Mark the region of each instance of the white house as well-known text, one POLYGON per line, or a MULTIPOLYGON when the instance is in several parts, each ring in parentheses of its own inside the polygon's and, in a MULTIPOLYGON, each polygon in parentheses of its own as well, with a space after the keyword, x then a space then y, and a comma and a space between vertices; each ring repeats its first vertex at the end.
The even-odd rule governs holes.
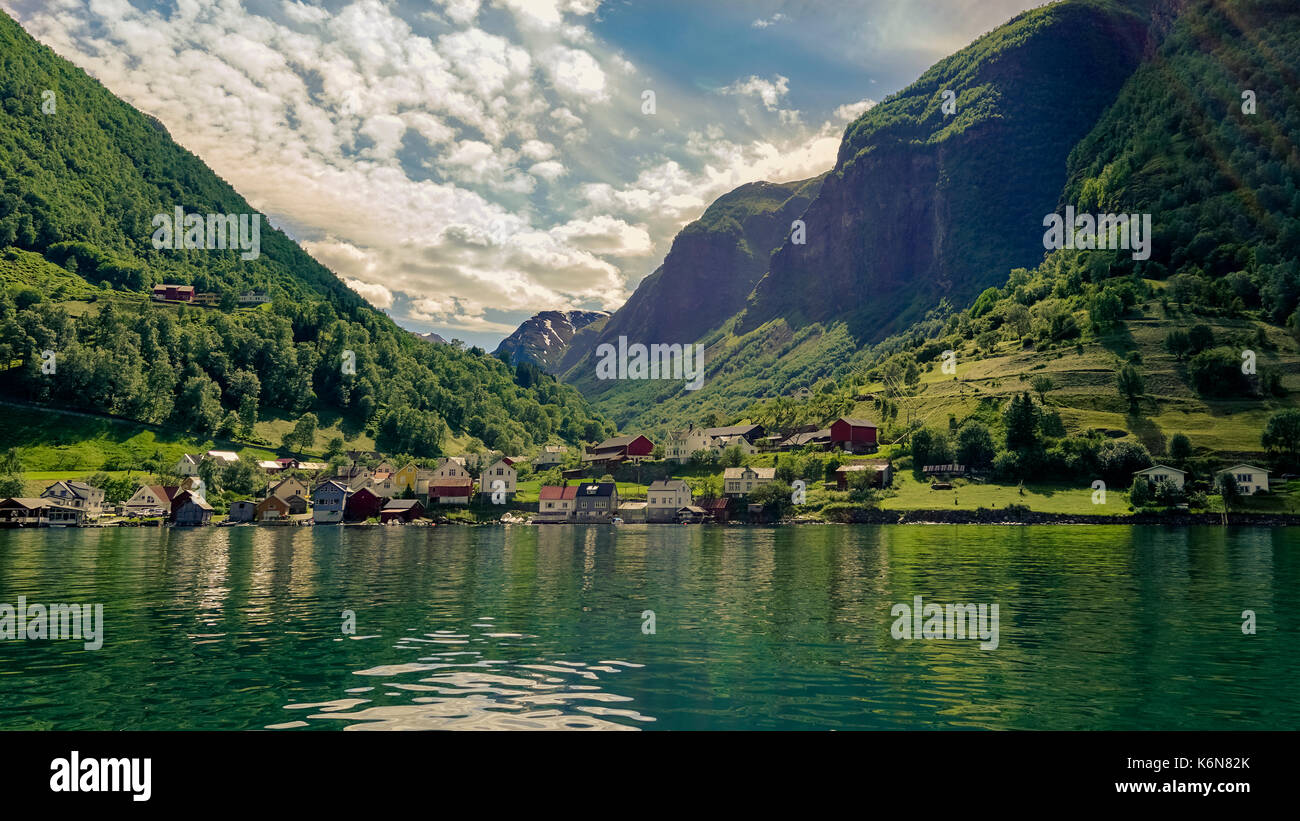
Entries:
POLYGON ((1152 485, 1161 480, 1165 480, 1174 484, 1179 490, 1183 490, 1186 472, 1175 468, 1163 465, 1156 465, 1146 469, 1134 472, 1134 476, 1143 477, 1152 485))
POLYGON ((546 445, 532 462, 539 469, 544 469, 563 464, 568 451, 567 446, 557 445, 546 445))
POLYGON ((1259 492, 1269 492, 1269 471, 1251 465, 1241 464, 1219 471, 1233 476, 1240 493, 1244 495, 1253 495, 1259 492))
POLYGON ((725 496, 746 496, 754 489, 775 480, 775 467, 744 467, 724 468, 724 482, 723 491, 725 496))
POLYGON ((210 450, 206 453, 206 457, 223 467, 238 463, 239 457, 237 453, 229 451, 210 450))
POLYGON ((175 475, 191 477, 198 475, 198 468, 202 457, 192 454, 184 454, 174 466, 172 471, 175 475))
POLYGON ((513 499, 517 491, 517 472, 509 459, 500 458, 482 470, 480 475, 479 490, 480 496, 485 498, 485 501, 490 501, 492 494, 499 490, 504 490, 506 502, 513 499), (497 482, 503 483, 498 487, 497 482))
POLYGON ((648 486, 647 495, 646 522, 676 522, 679 509, 693 504, 693 497, 689 486, 683 479, 663 479, 654 481, 648 486))
POLYGON ((664 458, 678 463, 686 463, 694 452, 702 450, 709 450, 714 447, 713 436, 709 434, 702 428, 697 428, 692 425, 686 429, 669 432, 664 447, 664 458))
POLYGON ((86 519, 97 520, 101 515, 105 493, 102 489, 96 488, 84 482, 66 480, 56 482, 45 489, 40 498, 54 500, 64 506, 84 511, 86 519))

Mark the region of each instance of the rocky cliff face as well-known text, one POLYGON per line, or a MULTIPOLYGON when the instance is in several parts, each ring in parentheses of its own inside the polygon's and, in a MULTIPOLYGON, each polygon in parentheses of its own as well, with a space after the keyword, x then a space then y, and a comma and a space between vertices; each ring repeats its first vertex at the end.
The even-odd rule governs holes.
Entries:
POLYGON ((599 329, 583 333, 571 347, 561 370, 574 367, 601 342, 616 340, 621 334, 633 342, 679 344, 691 343, 740 311, 758 279, 766 272, 772 250, 779 246, 821 185, 822 177, 787 183, 754 182, 740 187, 717 199, 701 217, 680 231, 662 265, 640 283, 631 298, 599 329))
POLYGON ((531 362, 544 370, 553 372, 558 367, 575 336, 585 328, 603 324, 610 316, 609 312, 575 310, 567 312, 551 311, 542 311, 523 323, 508 337, 500 343, 493 355, 508 354, 510 364, 516 365, 521 361, 531 362))
POLYGON ((915 84, 872 109, 847 129, 835 167, 802 217, 807 226, 807 244, 784 243, 772 256, 770 272, 759 282, 737 329, 743 333, 779 316, 794 325, 845 319, 858 341, 875 341, 912 323, 946 297, 956 306, 967 304, 983 289, 1004 282, 1009 268, 1035 265, 1042 257, 1042 218, 1056 210, 1071 149, 1086 135, 1140 61, 1147 36, 1147 18, 1120 4, 1080 1, 1028 11, 929 70, 915 84))

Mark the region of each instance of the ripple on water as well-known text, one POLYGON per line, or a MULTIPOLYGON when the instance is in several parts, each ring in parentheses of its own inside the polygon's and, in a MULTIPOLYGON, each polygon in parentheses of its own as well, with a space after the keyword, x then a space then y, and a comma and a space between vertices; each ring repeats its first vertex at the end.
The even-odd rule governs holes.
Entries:
MULTIPOLYGON (((285 710, 310 711, 304 719, 267 725, 265 729, 296 729, 322 725, 351 730, 589 730, 622 731, 639 729, 635 724, 654 723, 655 719, 626 706, 633 698, 604 690, 600 674, 615 675, 644 665, 622 661, 603 661, 596 665, 568 659, 531 659, 527 662, 485 658, 478 651, 466 650, 433 654, 409 663, 382 664, 355 671, 354 675, 383 678, 376 699, 350 698, 289 704, 285 710), (408 700, 378 703, 377 698, 408 700)), ((451 640, 464 643, 470 635, 440 629, 423 635, 430 638, 402 637, 395 649, 410 649, 451 640)), ((492 640, 537 638, 526 634, 504 632, 483 634, 492 640)), ((353 694, 374 691, 376 687, 347 688, 353 694)), ((496 629, 494 623, 483 627, 496 629)))

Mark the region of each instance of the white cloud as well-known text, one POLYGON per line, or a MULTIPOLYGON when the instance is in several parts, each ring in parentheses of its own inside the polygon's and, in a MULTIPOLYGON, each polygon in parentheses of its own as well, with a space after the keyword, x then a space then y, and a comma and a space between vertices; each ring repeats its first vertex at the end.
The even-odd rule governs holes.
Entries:
POLYGON ((748 78, 721 89, 721 93, 742 96, 757 96, 769 111, 775 111, 779 103, 787 94, 789 90, 789 79, 778 74, 771 81, 752 75, 748 78))

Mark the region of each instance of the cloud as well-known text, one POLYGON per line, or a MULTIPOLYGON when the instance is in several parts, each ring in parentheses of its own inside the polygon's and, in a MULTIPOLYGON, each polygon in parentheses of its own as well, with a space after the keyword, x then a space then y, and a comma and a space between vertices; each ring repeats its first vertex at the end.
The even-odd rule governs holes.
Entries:
POLYGON ((752 75, 746 79, 739 81, 721 89, 721 93, 742 96, 757 96, 766 108, 771 111, 777 110, 778 104, 787 94, 789 90, 789 79, 778 74, 770 81, 752 75))
POLYGON ((784 14, 779 12, 774 14, 769 18, 764 19, 762 18, 756 19, 751 23, 751 27, 759 29, 765 29, 787 19, 784 14))

